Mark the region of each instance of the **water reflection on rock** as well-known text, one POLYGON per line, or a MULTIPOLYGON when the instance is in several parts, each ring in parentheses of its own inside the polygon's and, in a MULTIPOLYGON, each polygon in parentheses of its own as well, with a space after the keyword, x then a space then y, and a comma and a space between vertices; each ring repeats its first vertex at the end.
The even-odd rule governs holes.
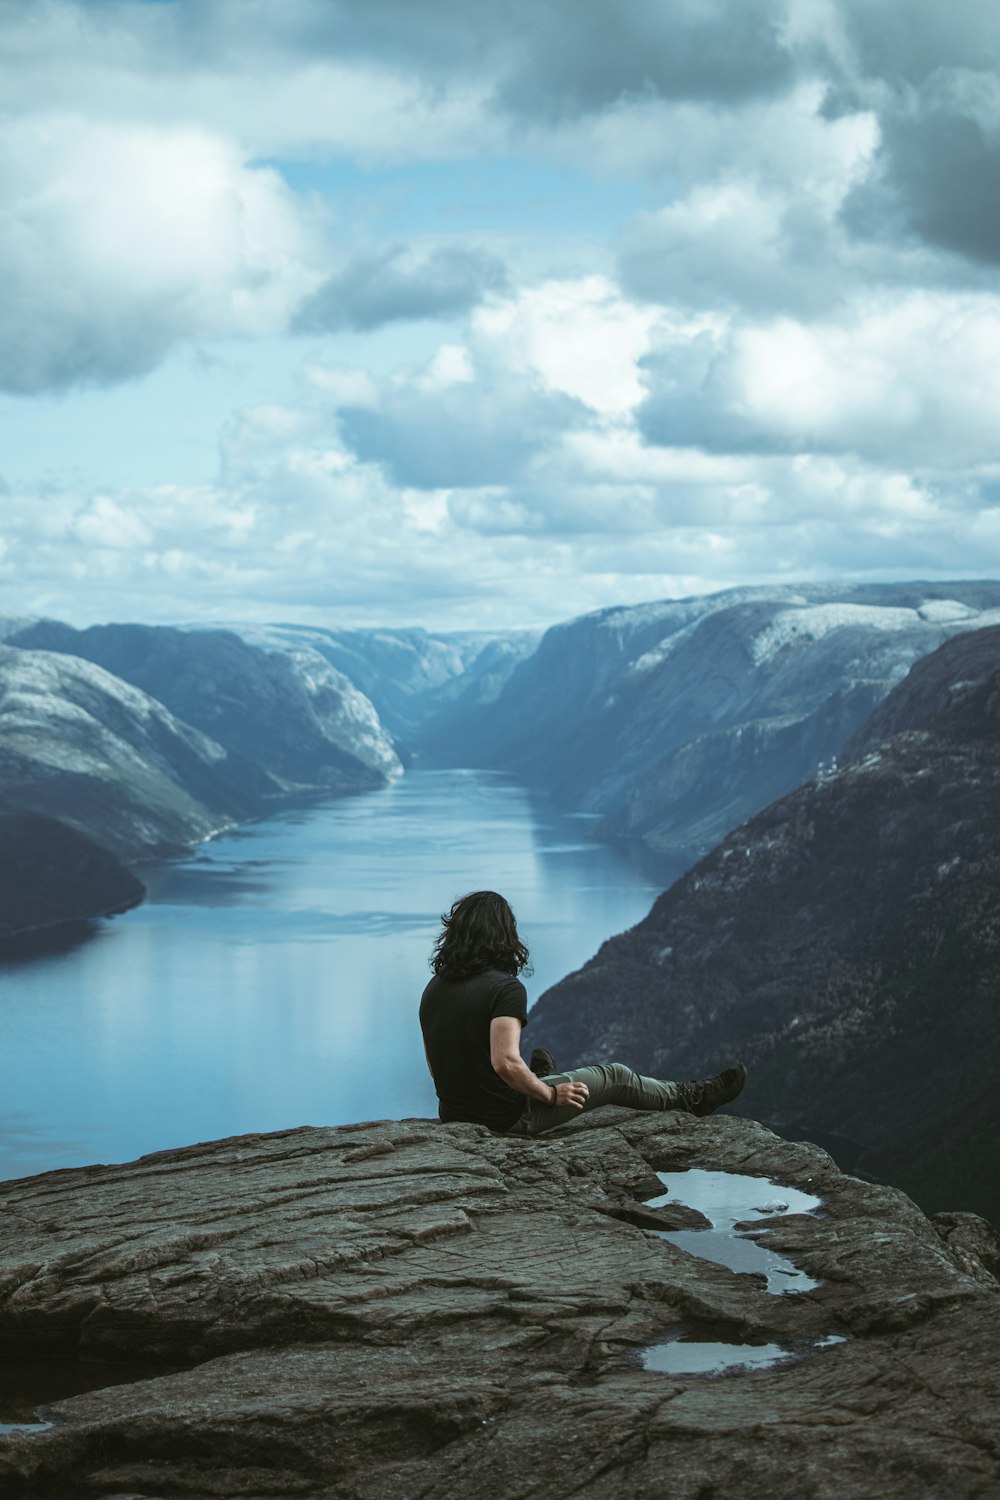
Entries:
POLYGON ((680 1203, 703 1213, 712 1227, 705 1229, 652 1230, 659 1236, 685 1250, 739 1272, 764 1274, 769 1291, 776 1293, 805 1292, 820 1285, 785 1257, 755 1242, 752 1225, 794 1213, 812 1213, 821 1206, 821 1199, 794 1188, 780 1186, 767 1179, 732 1173, 691 1169, 679 1173, 657 1174, 669 1191, 646 1202, 648 1209, 680 1203))

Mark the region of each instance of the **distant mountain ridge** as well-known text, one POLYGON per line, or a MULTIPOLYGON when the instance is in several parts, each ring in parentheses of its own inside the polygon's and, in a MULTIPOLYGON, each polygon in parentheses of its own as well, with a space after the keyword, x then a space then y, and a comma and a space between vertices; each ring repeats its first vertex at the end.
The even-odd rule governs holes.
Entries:
POLYGON ((515 667, 537 647, 541 631, 435 633, 422 629, 334 629, 281 624, 269 626, 233 626, 245 641, 267 647, 294 650, 306 647, 322 656, 370 699, 384 725, 402 747, 404 756, 422 743, 425 726, 432 722, 439 733, 455 714, 467 713, 496 699, 515 667))
POLYGON ((373 706, 354 684, 303 643, 292 650, 265 649, 251 644, 233 631, 124 624, 102 625, 79 631, 56 620, 39 620, 6 636, 11 646, 57 652, 91 661, 157 699, 178 718, 202 731, 286 786, 325 786, 337 792, 376 787, 401 771, 400 762, 373 706))
POLYGON ((1000 822, 1000 627, 950 640, 916 665, 874 715, 856 743, 859 758, 780 799, 737 829, 659 899, 641 924, 608 942, 584 967, 547 992, 531 1013, 532 1038, 552 1048, 562 1066, 614 1055, 659 1076, 699 1076, 740 1055, 750 1066, 750 1081, 737 1109, 791 1131, 856 1143, 857 1166, 900 1185, 929 1210, 953 1199, 1000 1220, 1000 822))
POLYGON ((493 703, 477 706, 437 738, 433 721, 424 732, 424 747, 446 761, 495 767, 547 788, 564 804, 605 815, 597 831, 605 837, 635 837, 661 848, 709 847, 737 823, 831 762, 915 661, 955 634, 1000 621, 1000 583, 984 582, 748 587, 702 598, 601 611, 549 629, 534 653, 516 667, 493 703))

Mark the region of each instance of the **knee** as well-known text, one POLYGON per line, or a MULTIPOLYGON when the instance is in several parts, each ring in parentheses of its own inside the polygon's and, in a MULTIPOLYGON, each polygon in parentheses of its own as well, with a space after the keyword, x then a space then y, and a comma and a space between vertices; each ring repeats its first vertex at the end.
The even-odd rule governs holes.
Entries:
POLYGON ((616 1061, 606 1065, 610 1074, 612 1082, 616 1085, 623 1085, 631 1082, 634 1076, 633 1070, 625 1064, 616 1061))

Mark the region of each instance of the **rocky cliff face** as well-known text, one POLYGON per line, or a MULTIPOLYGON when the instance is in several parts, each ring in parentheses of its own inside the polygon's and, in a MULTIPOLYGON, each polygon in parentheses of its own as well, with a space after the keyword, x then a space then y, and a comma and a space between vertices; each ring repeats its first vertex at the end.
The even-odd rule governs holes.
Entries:
POLYGON ((400 770, 400 763, 371 703, 350 681, 304 643, 291 650, 264 650, 225 630, 185 630, 137 625, 96 626, 79 632, 57 621, 39 621, 7 637, 11 645, 63 653, 95 663, 159 701, 175 715, 287 786, 321 786, 336 791, 362 790, 381 785, 400 770))
POLYGON ((0 817, 0 939, 73 921, 115 914, 139 903, 145 894, 143 884, 106 850, 73 829, 52 819, 25 813, 0 817))
POLYGON ((834 759, 913 663, 953 635, 992 622, 1000 605, 1000 584, 940 584, 752 588, 699 599, 600 612, 547 631, 537 651, 514 671, 495 703, 448 726, 453 759, 498 766, 546 786, 568 804, 605 814, 601 833, 643 838, 657 847, 708 846, 742 820, 834 759))
POLYGON ((279 789, 276 782, 194 728, 175 718, 161 703, 88 661, 55 653, 0 647, 0 812, 32 812, 55 817, 125 858, 177 850, 257 813, 266 797, 279 789))
POLYGON ((1000 631, 992 629, 946 645, 916 666, 859 740, 864 757, 779 800, 734 832, 662 897, 639 926, 607 943, 587 965, 545 994, 532 1015, 532 1029, 565 1066, 597 1056, 617 1056, 659 1076, 700 1076, 739 1056, 750 1066, 750 1082, 739 1107, 788 1130, 837 1139, 846 1160, 900 1185, 931 1209, 956 1201, 1000 1219, 1000 1016, 996 1003, 1000 977, 1000 631), (924 723, 880 743, 882 729, 905 722, 924 723))
MULTIPOLYGON (((57 1173, 0 1185, 0 1331, 10 1391, 21 1382, 45 1400, 44 1356, 69 1351, 110 1361, 90 1368, 90 1382, 107 1388, 52 1402, 66 1373, 53 1363, 43 1427, 0 1434, 0 1493, 12 1496, 323 1496, 389 1500, 540 1495, 611 1500, 736 1494, 749 1500, 808 1495, 814 1500, 983 1499, 1000 1488, 1000 1298, 997 1235, 971 1214, 928 1220, 902 1193, 846 1178, 817 1147, 781 1142, 751 1121, 603 1111, 537 1143, 492 1137, 482 1127, 410 1121, 244 1137, 146 1158, 136 1164, 57 1173), (705 1172, 749 1177, 760 1275, 719 1264, 719 1237, 689 1205, 705 1172), (710 1379, 692 1372, 712 1344, 728 1348, 726 1369, 710 1379), (772 1199, 796 1188, 809 1195, 806 1212, 772 1199), (156 1373, 113 1361, 139 1355, 164 1362, 156 1373), (667 1189, 672 1199, 662 1210, 641 1205, 667 1189), (774 1356, 755 1370, 734 1363, 774 1356)), ((31 1407, 4 1416, 32 1421, 31 1407)))
POLYGON ((536 648, 540 632, 520 631, 493 634, 486 632, 455 632, 436 634, 420 629, 372 629, 336 630, 290 625, 238 628, 241 635, 251 642, 293 650, 305 646, 324 657, 372 701, 382 721, 405 753, 426 748, 428 740, 448 739, 448 725, 456 713, 465 715, 496 699, 516 666, 536 648))

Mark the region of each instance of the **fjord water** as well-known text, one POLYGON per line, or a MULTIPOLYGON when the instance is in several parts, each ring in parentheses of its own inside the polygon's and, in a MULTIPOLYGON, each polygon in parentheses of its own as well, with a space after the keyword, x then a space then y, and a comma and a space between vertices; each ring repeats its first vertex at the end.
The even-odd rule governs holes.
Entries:
POLYGON ((92 924, 78 940, 51 951, 0 960, 0 1179, 96 1162, 122 1161, 150 1151, 252 1131, 435 1114, 436 1103, 423 1056, 416 1011, 439 915, 457 894, 480 887, 498 888, 511 900, 532 953, 529 1000, 591 956, 605 938, 635 923, 684 865, 604 846, 587 838, 587 819, 557 812, 545 798, 490 772, 416 770, 382 791, 296 810, 217 839, 183 860, 142 869, 150 894, 143 907, 109 922, 92 924))

